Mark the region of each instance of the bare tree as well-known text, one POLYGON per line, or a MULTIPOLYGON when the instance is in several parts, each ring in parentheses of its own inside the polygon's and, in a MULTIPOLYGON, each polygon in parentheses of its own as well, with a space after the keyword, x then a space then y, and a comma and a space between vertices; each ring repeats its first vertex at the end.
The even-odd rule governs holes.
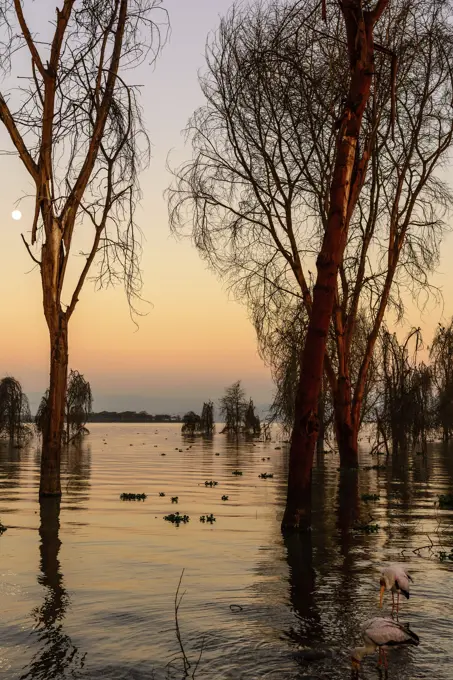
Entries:
POLYGON ((95 276, 100 287, 122 280, 131 306, 141 291, 141 276, 139 266, 140 247, 134 213, 139 196, 138 173, 148 160, 148 141, 142 123, 136 88, 125 76, 131 69, 160 50, 160 26, 154 21, 155 11, 160 9, 161 0, 65 0, 57 11, 50 40, 37 39, 29 25, 21 0, 0 0, 0 10, 9 27, 1 43, 2 65, 14 69, 14 59, 19 50, 29 52, 30 73, 14 96, 0 94, 0 118, 34 185, 35 210, 29 243, 22 235, 26 247, 41 276, 44 312, 50 339, 50 381, 48 402, 49 422, 43 433, 40 495, 60 495, 60 460, 68 361, 68 324, 77 304, 83 286, 96 261, 98 266, 95 276), (90 241, 72 291, 65 284, 75 236, 81 231, 90 241))
POLYGON ((209 400, 203 403, 201 418, 200 429, 203 435, 208 436, 212 436, 215 430, 214 415, 214 406, 213 401, 209 400))
POLYGON ((17 380, 12 377, 5 377, 0 382, 0 437, 6 437, 13 443, 18 444, 25 437, 30 434, 27 423, 31 421, 30 409, 27 396, 23 393, 21 385, 17 380))
POLYGON ((413 451, 419 445, 421 453, 426 453, 428 436, 433 432, 434 418, 432 379, 431 368, 419 360, 419 353, 423 346, 420 329, 414 328, 407 335, 401 343, 395 334, 383 329, 380 336, 380 398, 376 405, 375 416, 378 443, 385 446, 386 453, 395 456, 413 451))
POLYGON ((432 370, 433 380, 437 391, 436 400, 436 423, 442 432, 442 437, 444 441, 449 441, 453 433, 453 318, 447 326, 439 325, 430 348, 430 357, 432 364, 432 370))
POLYGON ((299 389, 304 398, 296 409, 298 434, 294 439, 294 460, 305 462, 292 477, 299 490, 291 495, 301 499, 309 487, 311 463, 308 451, 315 441, 319 425, 313 394, 320 390, 319 359, 328 343, 323 365, 335 412, 335 425, 342 466, 357 466, 357 435, 363 418, 374 347, 388 306, 402 314, 404 292, 430 291, 428 276, 437 263, 445 212, 451 202, 450 192, 435 172, 451 145, 452 131, 451 115, 453 42, 449 26, 450 2, 394 0, 382 15, 385 3, 376 2, 368 12, 361 2, 342 2, 329 18, 328 29, 320 31, 318 5, 312 0, 282 3, 270 1, 256 8, 233 9, 208 47, 208 70, 200 82, 207 104, 196 112, 187 127, 194 157, 178 169, 176 183, 170 194, 170 216, 173 227, 179 230, 189 224, 196 247, 221 276, 227 277, 237 296, 249 304, 255 319, 260 343, 267 343, 266 335, 277 330, 286 310, 304 307, 308 322, 312 320, 314 281, 309 269, 334 230, 339 248, 333 259, 325 253, 318 260, 330 286, 318 285, 318 298, 333 299, 333 320, 324 328, 330 307, 324 306, 320 344, 314 332, 302 346, 314 352, 299 380, 310 380, 310 389, 299 389), (351 176, 337 196, 335 168, 339 157, 339 137, 345 133, 341 122, 353 127, 356 154, 348 160, 351 176), (348 194, 348 208, 335 213, 331 199, 348 194), (370 60, 369 73, 364 75, 362 59, 370 60), (361 319, 366 318, 367 335, 362 338, 361 319), (396 82, 395 53, 400 63, 396 82), (353 99, 359 97, 362 103, 357 109, 353 99), (338 265, 340 274, 338 284, 334 273, 338 265), (376 54, 371 32, 376 36, 376 54))
POLYGON ((220 413, 224 418, 225 426, 223 431, 229 434, 233 434, 237 437, 243 429, 245 417, 248 405, 244 389, 241 386, 241 381, 237 381, 225 389, 225 394, 220 400, 220 413))
POLYGON ((252 399, 250 398, 249 402, 245 411, 244 418, 244 432, 251 435, 255 436, 259 436, 261 433, 261 425, 259 416, 255 412, 255 407, 252 399))

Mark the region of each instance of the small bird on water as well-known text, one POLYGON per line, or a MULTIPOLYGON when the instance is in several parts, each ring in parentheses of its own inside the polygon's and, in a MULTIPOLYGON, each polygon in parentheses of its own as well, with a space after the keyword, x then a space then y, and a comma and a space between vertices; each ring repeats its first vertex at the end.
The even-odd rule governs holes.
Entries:
POLYGON ((410 582, 414 581, 408 572, 402 567, 398 565, 391 564, 381 572, 380 581, 380 602, 379 606, 382 608, 384 594, 386 590, 391 590, 392 594, 392 613, 395 608, 395 592, 397 595, 396 612, 398 616, 400 594, 403 594, 406 599, 409 599, 410 593, 410 582))
POLYGON ((390 618, 374 617, 364 622, 361 628, 361 632, 365 645, 354 648, 351 653, 352 670, 358 672, 363 657, 379 650, 379 660, 378 665, 381 666, 383 662, 386 669, 388 667, 387 652, 387 647, 392 647, 406 645, 419 645, 419 637, 409 628, 409 624, 402 624, 397 622, 390 618))

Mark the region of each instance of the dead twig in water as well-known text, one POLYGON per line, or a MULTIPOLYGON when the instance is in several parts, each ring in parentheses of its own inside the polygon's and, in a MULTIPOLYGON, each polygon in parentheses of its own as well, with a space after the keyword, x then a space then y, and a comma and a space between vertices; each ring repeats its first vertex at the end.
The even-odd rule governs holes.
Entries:
MULTIPOLYGON (((199 655, 197 660, 193 667, 192 673, 189 672, 192 667, 192 665, 186 653, 183 642, 180 628, 178 614, 181 603, 186 591, 184 591, 180 596, 180 590, 185 569, 183 569, 180 577, 175 595, 174 603, 175 623, 176 636, 180 649, 183 666, 183 671, 184 673, 183 678, 188 678, 189 676, 194 680, 198 668, 201 660, 204 648, 204 637, 202 638, 199 655)), ((173 658, 167 665, 167 670, 173 665, 173 658)))

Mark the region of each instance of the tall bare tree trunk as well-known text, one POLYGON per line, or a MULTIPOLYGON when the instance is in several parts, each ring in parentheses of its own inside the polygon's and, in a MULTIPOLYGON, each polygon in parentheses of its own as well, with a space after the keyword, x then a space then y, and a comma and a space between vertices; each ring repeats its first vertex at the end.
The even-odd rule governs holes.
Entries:
POLYGON ((349 202, 354 199, 358 179, 355 171, 361 160, 357 158, 357 145, 361 127, 363 113, 369 97, 374 65, 373 29, 389 0, 379 0, 374 11, 363 12, 362 0, 345 0, 340 4, 346 27, 351 75, 348 97, 339 123, 336 156, 331 186, 328 221, 321 250, 317 260, 317 278, 314 290, 312 308, 305 345, 303 349, 299 384, 296 399, 295 411, 296 415, 291 439, 287 502, 281 529, 307 530, 310 526, 311 476, 314 450, 318 431, 318 399, 322 381, 326 342, 335 299, 337 272, 342 259, 347 237, 348 212, 349 202))
POLYGON ((60 469, 62 439, 64 428, 64 408, 66 397, 68 362, 68 329, 67 322, 64 312, 56 313, 49 332, 50 338, 50 382, 48 407, 49 411, 48 420, 43 435, 40 487, 40 496, 61 496, 60 469))

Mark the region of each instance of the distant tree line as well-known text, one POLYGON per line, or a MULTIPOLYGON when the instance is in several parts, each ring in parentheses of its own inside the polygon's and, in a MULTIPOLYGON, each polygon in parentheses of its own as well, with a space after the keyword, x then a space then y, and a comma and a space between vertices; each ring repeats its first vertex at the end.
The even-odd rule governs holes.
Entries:
POLYGON ((88 422, 119 422, 142 423, 152 422, 153 423, 181 423, 183 420, 180 415, 160 414, 152 415, 144 411, 137 412, 135 411, 125 411, 121 412, 111 411, 103 411, 99 412, 89 413, 88 422))

